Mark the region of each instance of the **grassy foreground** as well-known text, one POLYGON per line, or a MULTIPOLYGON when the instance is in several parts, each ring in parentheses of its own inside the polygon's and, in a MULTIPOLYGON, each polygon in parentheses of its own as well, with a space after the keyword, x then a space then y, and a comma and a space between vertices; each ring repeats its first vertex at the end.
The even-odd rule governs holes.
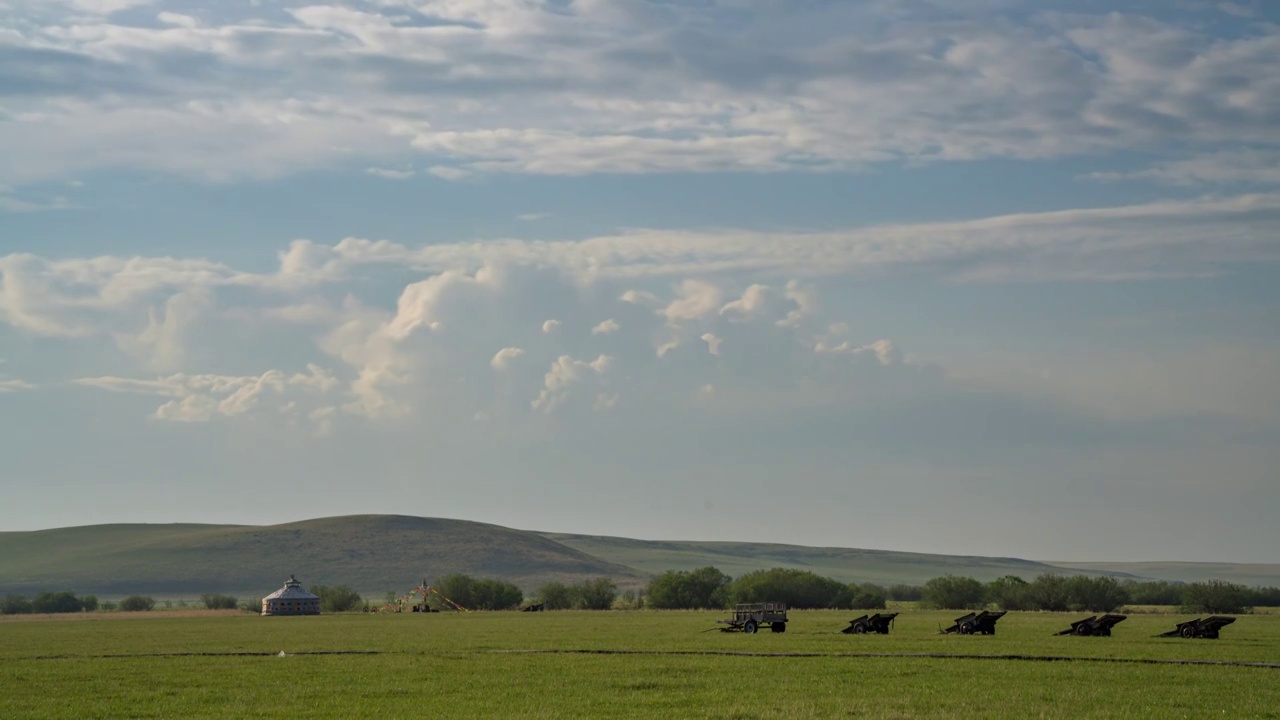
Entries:
POLYGON ((939 636, 936 628, 960 613, 909 611, 888 636, 848 636, 837 633, 856 612, 794 612, 788 633, 746 635, 706 632, 721 613, 674 612, 409 614, 270 618, 236 615, 31 621, 15 618, 0 622, 0 717, 196 717, 259 716, 352 717, 422 715, 433 717, 697 717, 724 718, 860 717, 1280 717, 1280 668, 1133 662, 1181 659, 1280 663, 1280 616, 1243 616, 1216 641, 1151 638, 1176 620, 1167 616, 1131 616, 1111 638, 1049 637, 1077 615, 1012 613, 1001 620, 997 636, 939 636), (995 659, 1015 656, 1059 659, 995 659))

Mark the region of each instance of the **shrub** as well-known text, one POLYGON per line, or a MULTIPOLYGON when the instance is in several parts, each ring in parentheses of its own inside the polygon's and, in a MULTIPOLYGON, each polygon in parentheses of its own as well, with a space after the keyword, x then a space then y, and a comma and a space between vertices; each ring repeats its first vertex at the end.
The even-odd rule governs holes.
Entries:
POLYGON ((131 612, 144 611, 148 611, 153 609, 155 605, 155 600, 148 596, 131 595, 125 598, 121 601, 119 606, 122 611, 131 612))
POLYGON ((781 568, 774 568, 747 573, 735 580, 730 587, 730 599, 735 603, 781 601, 793 608, 804 609, 833 607, 848 600, 848 588, 840 582, 809 571, 781 568))
POLYGON ((1045 573, 1038 576, 1026 589, 1026 596, 1030 609, 1055 612, 1067 611, 1071 604, 1070 590, 1067 579, 1063 576, 1051 573, 1045 573))
POLYGON ((851 584, 847 586, 848 593, 847 604, 842 606, 851 609, 884 609, 886 605, 887 593, 886 589, 873 583, 864 583, 860 584, 851 584))
POLYGON ((1143 582, 1127 580, 1121 584, 1129 596, 1128 602, 1137 605, 1179 605, 1182 601, 1182 584, 1165 581, 1155 581, 1143 582))
POLYGON ((1244 613, 1251 609, 1247 604, 1247 589, 1242 586, 1219 580, 1208 580, 1210 581, 1189 584, 1184 588, 1182 598, 1182 609, 1187 612, 1218 613, 1244 613))
POLYGON ((43 592, 36 595, 32 600, 33 613, 69 613, 80 612, 83 608, 82 601, 69 591, 43 592))
POLYGON ((1076 576, 1067 581, 1071 610, 1098 612, 1111 612, 1126 604, 1129 599, 1127 591, 1114 577, 1098 577, 1076 576))
POLYGON ((985 605, 984 599, 985 589, 980 582, 972 578, 947 575, 930 579, 923 587, 922 600, 931 607, 942 609, 982 609, 985 605))
POLYGON ((669 571, 656 576, 649 582, 646 592, 649 606, 661 609, 700 609, 723 608, 727 602, 731 578, 716 568, 710 566, 690 571, 669 571))
POLYGON ((86 595, 81 598, 82 609, 86 612, 93 612, 97 610, 99 605, 99 602, 95 595, 86 595))
POLYGON ((611 608, 617 595, 617 588, 615 583, 608 578, 602 577, 584 581, 572 587, 575 598, 574 606, 580 609, 595 610, 607 610, 611 608))
POLYGON ((32 604, 30 600, 23 596, 10 593, 5 596, 0 602, 0 614, 12 615, 13 614, 29 614, 33 612, 32 604))
POLYGON ((320 599, 320 608, 322 612, 344 612, 354 610, 360 606, 362 599, 359 594, 348 586, 344 585, 333 587, 318 585, 311 587, 309 591, 320 599))
MULTIPOLYGON (((518 586, 508 582, 486 579, 478 579, 462 574, 453 574, 440 579, 436 584, 437 590, 452 601, 463 607, 474 610, 506 610, 517 606, 523 601, 523 593, 518 586)), ((432 597, 430 602, 434 608, 445 605, 441 599, 432 597)))
POLYGON ((200 597, 201 601, 207 609, 213 610, 222 609, 235 609, 238 605, 238 600, 236 597, 219 594, 202 594, 200 597))
POLYGON ((1019 576, 1011 575, 1006 575, 988 583, 986 590, 988 600, 996 605, 999 609, 1008 610, 1024 610, 1029 609, 1029 601, 1027 594, 1028 583, 1019 576))
POLYGON ((118 607, 117 603, 108 600, 100 602, 100 609, 104 611, 115 611, 118 607))
POLYGON ((544 585, 537 593, 546 610, 561 609, 567 609, 573 607, 574 603, 573 591, 562 582, 553 581, 544 585))

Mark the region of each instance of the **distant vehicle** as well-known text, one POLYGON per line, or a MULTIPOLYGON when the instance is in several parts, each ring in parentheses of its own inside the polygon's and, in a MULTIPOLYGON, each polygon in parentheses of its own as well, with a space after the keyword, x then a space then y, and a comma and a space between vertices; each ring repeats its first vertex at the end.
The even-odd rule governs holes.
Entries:
POLYGON ((766 602, 764 603, 744 603, 735 605, 732 618, 716 622, 728 626, 720 629, 725 632, 741 631, 748 634, 755 633, 761 626, 768 624, 772 632, 779 633, 785 632, 787 620, 786 604, 781 602, 766 602))

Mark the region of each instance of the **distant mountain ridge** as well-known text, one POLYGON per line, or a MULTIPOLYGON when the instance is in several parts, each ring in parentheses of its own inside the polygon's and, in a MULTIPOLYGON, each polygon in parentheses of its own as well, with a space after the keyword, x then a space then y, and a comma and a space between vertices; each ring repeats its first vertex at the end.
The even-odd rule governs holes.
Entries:
POLYGON ((1213 577, 1249 585, 1280 585, 1280 565, 1237 565, 1222 563, 1047 563, 1016 559, 761 543, 657 541, 519 530, 481 522, 396 515, 358 515, 322 518, 269 526, 180 524, 112 524, 22 532, 0 532, 0 594, 65 589, 108 597, 137 593, 189 598, 204 592, 225 592, 253 597, 276 589, 292 573, 306 584, 349 585, 371 598, 456 572, 514 582, 530 593, 548 581, 574 582, 591 577, 610 576, 622 587, 638 587, 653 573, 713 565, 733 576, 772 566, 805 569, 843 581, 918 584, 943 574, 966 575, 985 580, 1012 574, 1029 579, 1044 572, 1098 574, 1147 579, 1198 580, 1213 577))

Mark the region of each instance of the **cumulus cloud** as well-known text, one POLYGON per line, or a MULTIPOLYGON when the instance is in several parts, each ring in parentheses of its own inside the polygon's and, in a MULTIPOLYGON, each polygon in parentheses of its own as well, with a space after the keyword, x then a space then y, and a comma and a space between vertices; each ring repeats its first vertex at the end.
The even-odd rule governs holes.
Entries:
POLYGON ((216 418, 252 415, 271 417, 284 416, 294 422, 317 422, 317 429, 323 429, 332 413, 332 406, 327 404, 339 384, 330 371, 310 364, 307 372, 288 375, 276 369, 254 376, 192 375, 181 373, 149 380, 108 376, 83 378, 73 381, 77 385, 115 392, 151 395, 171 398, 156 408, 152 416, 159 420, 191 423, 208 422, 216 418))
MULTIPOLYGON (((533 410, 549 414, 566 403, 576 386, 601 379, 614 363, 614 359, 607 355, 601 355, 589 362, 575 359, 567 355, 561 355, 551 366, 544 379, 544 387, 540 394, 531 403, 533 410)), ((607 409, 616 404, 616 397, 598 391, 595 396, 594 407, 598 410, 607 409)))
MULTIPOLYGON (((345 239, 333 245, 297 240, 279 254, 277 268, 254 272, 202 259, 132 257, 46 258, 26 253, 0 257, 0 322, 8 333, 93 355, 112 369, 94 386, 171 396, 156 418, 174 420, 255 415, 262 404, 297 402, 298 419, 320 410, 332 421, 348 416, 391 422, 433 412, 442 418, 465 407, 464 421, 479 408, 498 423, 526 414, 635 411, 637 404, 693 399, 701 385, 716 385, 718 408, 747 391, 778 399, 844 397, 830 388, 908 385, 924 375, 883 332, 867 336, 849 329, 847 309, 824 307, 824 288, 837 288, 849 276, 897 273, 992 282, 1023 282, 1037 279, 1181 276, 1227 271, 1233 263, 1280 260, 1271 238, 1280 223, 1280 196, 1256 194, 946 222, 860 228, 816 234, 741 232, 638 231, 577 241, 489 241, 410 247, 386 240, 345 239), (288 367, 309 362, 325 367, 334 384, 308 395, 287 376, 254 374, 261 367, 288 367), (200 377, 239 378, 234 388, 216 392, 182 379, 200 377), (595 334, 555 332, 563 323, 597 330, 595 334), (610 330, 609 355, 601 357, 598 336, 610 330), (162 381, 136 379, 150 372, 163 372, 162 381)), ((43 387, 64 378, 31 378, 43 387)))
POLYGON ((619 330, 619 325, 614 319, 606 319, 592 328, 591 333, 594 335, 598 335, 611 334, 619 330))
POLYGON ((500 350, 495 354, 490 363, 491 367, 497 370, 506 370, 513 361, 521 357, 526 353, 522 348, 507 347, 500 350))

